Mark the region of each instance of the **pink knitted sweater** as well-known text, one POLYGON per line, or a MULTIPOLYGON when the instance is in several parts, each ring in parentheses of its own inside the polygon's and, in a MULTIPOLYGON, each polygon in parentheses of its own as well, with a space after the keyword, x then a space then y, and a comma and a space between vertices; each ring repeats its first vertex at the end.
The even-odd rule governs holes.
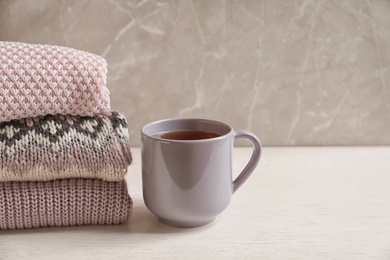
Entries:
POLYGON ((127 186, 125 181, 117 182, 109 182, 93 179, 65 179, 45 182, 0 182, 0 229, 17 229, 56 226, 63 226, 109 224, 118 224, 123 223, 128 219, 132 212, 132 207, 133 203, 127 191, 127 186))
POLYGON ((107 63, 102 57, 82 51, 66 47, 10 42, 0 42, 0 122, 15 119, 34 117, 49 114, 64 114, 86 116, 92 116, 99 113, 108 113, 110 109, 109 91, 106 86, 107 63))

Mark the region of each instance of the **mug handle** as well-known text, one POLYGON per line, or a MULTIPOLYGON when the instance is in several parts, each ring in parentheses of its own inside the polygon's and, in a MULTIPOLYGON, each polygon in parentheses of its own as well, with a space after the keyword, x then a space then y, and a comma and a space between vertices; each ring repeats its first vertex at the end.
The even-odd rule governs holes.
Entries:
POLYGON ((256 167, 260 160, 261 155, 262 151, 262 145, 260 141, 252 132, 245 130, 240 130, 235 132, 234 139, 238 139, 242 138, 247 139, 251 141, 253 145, 253 150, 252 155, 249 161, 245 167, 235 180, 234 180, 232 184, 233 186, 233 193, 245 182, 252 173, 256 167))

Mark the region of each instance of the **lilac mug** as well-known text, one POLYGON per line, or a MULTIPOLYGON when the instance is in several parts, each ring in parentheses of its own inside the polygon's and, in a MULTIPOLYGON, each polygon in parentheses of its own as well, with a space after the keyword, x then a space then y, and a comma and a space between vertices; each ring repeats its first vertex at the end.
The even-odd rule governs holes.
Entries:
POLYGON ((196 227, 205 225, 212 222, 219 214, 225 210, 230 202, 232 195, 247 179, 256 167, 261 157, 262 146, 258 138, 252 133, 246 130, 234 131, 232 127, 224 123, 206 119, 181 118, 176 119, 169 119, 153 122, 144 126, 141 131, 142 182, 144 202, 148 209, 158 217, 160 221, 171 226, 184 227, 196 227), (250 140, 253 145, 253 152, 247 165, 233 182, 232 177, 232 153, 234 139, 244 138, 250 140), (202 131, 216 133, 217 137, 207 139, 187 140, 178 140, 166 139, 162 133, 184 130, 189 131, 202 131))

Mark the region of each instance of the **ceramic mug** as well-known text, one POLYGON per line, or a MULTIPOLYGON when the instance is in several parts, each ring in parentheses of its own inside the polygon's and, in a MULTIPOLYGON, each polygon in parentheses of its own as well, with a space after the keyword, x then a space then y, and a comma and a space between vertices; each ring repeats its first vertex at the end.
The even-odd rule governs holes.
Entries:
POLYGON ((232 127, 224 123, 212 120, 204 119, 178 118, 180 119, 169 119, 153 122, 144 126, 141 131, 142 182, 144 202, 147 208, 159 218, 161 222, 178 227, 196 227, 205 225, 211 222, 222 212, 227 208, 233 193, 248 179, 260 160, 262 148, 261 143, 254 134, 246 130, 234 131, 232 127), (253 152, 247 165, 234 181, 232 176, 232 153, 234 139, 244 138, 250 140, 253 145, 253 152), (188 140, 165 139, 163 132, 184 131, 201 131, 215 133, 216 137, 206 139, 188 140))

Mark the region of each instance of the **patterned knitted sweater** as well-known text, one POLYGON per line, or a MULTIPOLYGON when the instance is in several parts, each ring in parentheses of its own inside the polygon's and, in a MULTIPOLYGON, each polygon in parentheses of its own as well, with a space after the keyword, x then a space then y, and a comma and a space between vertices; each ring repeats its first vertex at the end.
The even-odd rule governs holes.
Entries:
POLYGON ((124 180, 119 182, 110 182, 94 179, 65 179, 43 182, 0 182, 0 229, 18 229, 57 226, 66 226, 98 224, 118 224, 123 223, 128 219, 132 212, 133 201, 128 194, 126 182, 124 180))
POLYGON ((109 91, 106 86, 107 64, 102 57, 86 52, 66 47, 38 44, 33 44, 14 42, 0 42, 0 122, 8 120, 42 116, 49 114, 64 114, 86 116, 92 116, 96 114, 109 114, 110 106, 109 91))
POLYGON ((132 158, 130 150, 128 130, 125 117, 115 111, 109 116, 80 117, 76 116, 49 115, 42 117, 16 120, 0 123, 0 181, 47 181, 56 179, 75 178, 92 178, 110 181, 121 181, 127 171, 127 167, 131 164, 132 158))

